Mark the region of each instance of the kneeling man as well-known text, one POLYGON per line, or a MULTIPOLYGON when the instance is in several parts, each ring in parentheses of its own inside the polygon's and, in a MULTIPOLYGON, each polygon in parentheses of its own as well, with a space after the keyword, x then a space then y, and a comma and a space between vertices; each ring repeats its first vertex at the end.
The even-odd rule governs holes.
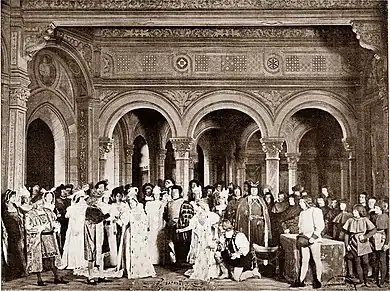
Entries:
POLYGON ((237 281, 241 281, 245 280, 249 278, 255 277, 262 278, 258 270, 257 265, 256 258, 250 250, 250 244, 245 234, 241 232, 234 231, 233 227, 230 221, 225 218, 222 222, 222 231, 224 234, 224 241, 225 249, 222 254, 224 261, 232 271, 233 280, 237 281))

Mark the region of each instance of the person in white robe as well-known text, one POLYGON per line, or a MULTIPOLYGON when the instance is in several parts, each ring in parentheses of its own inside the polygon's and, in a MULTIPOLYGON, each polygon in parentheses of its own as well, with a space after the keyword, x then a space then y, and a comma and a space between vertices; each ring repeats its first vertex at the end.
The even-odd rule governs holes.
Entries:
POLYGON ((68 269, 77 269, 86 268, 88 265, 88 261, 84 259, 84 229, 85 213, 87 206, 85 199, 85 192, 81 190, 75 193, 74 193, 71 206, 67 208, 65 216, 67 218, 69 218, 69 224, 67 229, 63 255, 62 256, 62 267, 68 269))
POLYGON ((157 185, 153 190, 153 194, 154 200, 146 200, 145 211, 147 216, 148 226, 149 231, 148 234, 148 242, 149 252, 152 264, 160 264, 162 260, 162 255, 161 250, 164 243, 163 230, 165 226, 165 222, 163 218, 165 203, 160 200, 160 196, 161 190, 157 185))

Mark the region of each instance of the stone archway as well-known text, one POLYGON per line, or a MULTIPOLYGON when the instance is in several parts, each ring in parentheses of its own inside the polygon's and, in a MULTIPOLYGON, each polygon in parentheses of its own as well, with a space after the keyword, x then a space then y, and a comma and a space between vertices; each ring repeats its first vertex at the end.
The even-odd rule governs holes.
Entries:
POLYGON ((121 94, 108 103, 103 107, 99 116, 99 128, 104 137, 111 137, 115 126, 121 117, 122 117, 128 112, 138 109, 152 109, 160 113, 167 121, 172 132, 172 136, 177 136, 181 131, 180 124, 181 126, 181 120, 175 108, 170 103, 166 102, 163 96, 152 91, 140 90, 132 91, 121 94))
POLYGON ((224 109, 233 109, 251 116, 258 126, 261 132, 264 137, 268 136, 273 129, 273 124, 272 119, 266 107, 257 99, 243 92, 230 90, 225 90, 221 91, 216 91, 206 94, 199 100, 193 103, 191 107, 189 107, 183 117, 183 125, 188 137, 194 137, 195 129, 204 116, 214 111, 224 109))

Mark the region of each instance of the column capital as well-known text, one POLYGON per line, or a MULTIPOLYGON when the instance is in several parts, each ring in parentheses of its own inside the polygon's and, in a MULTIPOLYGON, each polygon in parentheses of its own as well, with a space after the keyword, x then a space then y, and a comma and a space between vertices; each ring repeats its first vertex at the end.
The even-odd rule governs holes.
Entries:
POLYGON ((289 169, 295 169, 297 168, 297 164, 299 161, 301 154, 302 153, 285 153, 285 157, 286 156, 289 169))
POLYGON ((342 138, 342 142, 345 150, 348 156, 348 159, 354 159, 355 157, 354 140, 351 138, 342 138))
POLYGON ((113 142, 114 141, 110 138, 106 137, 103 137, 99 138, 99 159, 102 160, 106 160, 107 158, 107 154, 111 151, 113 142))
POLYGON ((260 141, 262 145, 262 149, 266 154, 266 159, 279 159, 279 153, 281 152, 283 143, 284 142, 284 138, 276 137, 272 137, 268 138, 261 138, 260 141))
POLYGON ((187 159, 189 158, 189 154, 191 150, 194 143, 194 139, 187 137, 177 137, 173 138, 170 138, 171 143, 173 148, 175 152, 175 158, 178 159, 187 159))
POLYGON ((126 144, 125 146, 124 144, 124 148, 125 160, 127 161, 131 160, 133 153, 134 145, 132 144, 126 144))
POLYGON ((28 87, 20 86, 22 87, 12 88, 10 91, 10 106, 19 106, 19 107, 27 109, 26 104, 30 95, 30 90, 28 87))

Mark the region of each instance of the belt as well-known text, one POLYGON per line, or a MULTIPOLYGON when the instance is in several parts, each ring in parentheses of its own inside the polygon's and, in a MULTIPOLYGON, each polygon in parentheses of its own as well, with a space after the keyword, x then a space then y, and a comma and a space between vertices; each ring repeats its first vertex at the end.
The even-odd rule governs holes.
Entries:
POLYGON ((41 232, 41 235, 49 235, 54 234, 54 231, 51 231, 47 232, 41 232))
POLYGON ((250 215, 249 218, 250 220, 255 219, 264 219, 264 216, 254 215, 250 215))

